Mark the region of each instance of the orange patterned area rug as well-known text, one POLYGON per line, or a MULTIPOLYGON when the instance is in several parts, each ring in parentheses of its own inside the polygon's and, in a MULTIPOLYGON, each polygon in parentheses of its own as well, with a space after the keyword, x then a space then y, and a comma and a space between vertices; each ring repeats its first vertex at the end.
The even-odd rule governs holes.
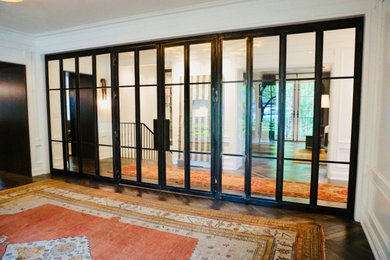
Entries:
POLYGON ((281 259, 324 259, 324 239, 321 227, 315 224, 301 223, 231 213, 201 208, 197 208, 171 203, 104 191, 66 183, 54 180, 43 181, 0 192, 0 255, 1 259, 70 259, 74 260, 91 259, 281 259))
MULTIPOLYGON (((348 187, 344 186, 324 184, 318 184, 318 199, 320 200, 346 203, 348 195, 348 187)), ((283 185, 283 195, 285 196, 301 198, 310 198, 310 183, 304 182, 284 180, 283 185)), ((257 195, 274 197, 276 190, 276 181, 272 179, 252 177, 251 183, 252 183, 251 190, 252 194, 257 195)), ((231 174, 222 174, 222 185, 223 189, 227 189, 244 192, 244 176, 233 175, 231 174)), ((191 185, 198 185, 206 188, 210 186, 210 174, 206 172, 191 171, 191 185)), ((183 184, 184 182, 184 171, 181 169, 167 168, 166 173, 167 177, 166 178, 168 182, 173 182, 183 184)), ((149 166, 142 166, 142 177, 157 180, 158 178, 158 171, 157 167, 149 166)), ((136 165, 130 165, 128 166, 122 167, 122 174, 129 176, 136 176, 136 165)))

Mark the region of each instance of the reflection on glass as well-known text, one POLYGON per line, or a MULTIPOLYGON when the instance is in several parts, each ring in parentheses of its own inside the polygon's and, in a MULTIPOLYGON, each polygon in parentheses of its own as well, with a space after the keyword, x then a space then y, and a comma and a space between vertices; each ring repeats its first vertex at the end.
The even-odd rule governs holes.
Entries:
POLYGON ((310 200, 310 194, 311 172, 311 167, 312 169, 311 161, 293 160, 284 160, 283 188, 283 201, 295 202, 300 203, 308 204, 310 200))
POLYGON ((56 91, 51 90, 49 95, 50 95, 49 101, 50 103, 50 114, 51 134, 51 139, 54 140, 62 141, 62 137, 61 110, 61 99, 60 91, 54 90, 56 91))
POLYGON ((65 97, 66 117, 66 125, 65 123, 66 129, 66 140, 69 141, 77 141, 78 139, 77 126, 77 116, 76 95, 76 90, 74 89, 67 89, 65 92, 65 97))
POLYGON ((320 125, 321 147, 320 160, 327 161, 349 162, 350 158, 351 146, 352 118, 353 98, 353 79, 342 79, 338 80, 323 80, 321 99, 321 121, 320 125))
POLYGON ((275 80, 279 72, 279 36, 272 36, 268 37, 261 37, 253 39, 253 80, 275 80))
POLYGON ((210 181, 211 181, 210 169, 211 167, 211 154, 191 153, 190 156, 190 166, 191 164, 190 173, 190 185, 191 189, 202 190, 207 191, 211 191, 210 181))
POLYGON ((171 185, 175 186, 184 187, 184 85, 178 86, 166 86, 165 89, 166 114, 166 118, 169 122, 170 151, 166 153, 166 171, 167 185, 171 185))
POLYGON ((81 141, 84 143, 95 143, 95 129, 94 106, 94 102, 93 89, 80 89, 79 92, 80 101, 79 110, 80 119, 79 124, 79 130, 81 141))
MULTIPOLYGON (((92 80, 92 58, 91 56, 88 56, 84 57, 80 57, 79 60, 79 73, 82 74, 86 75, 90 75, 91 77, 90 79, 92 80)), ((92 86, 93 84, 91 83, 90 85, 92 86)), ((83 87, 81 84, 80 87, 83 87)))
POLYGON ((62 170, 64 169, 63 152, 63 143, 61 142, 51 142, 52 154, 52 158, 53 168, 62 170))
POLYGON ((113 151, 111 146, 99 146, 99 164, 100 176, 111 177, 112 179, 113 175, 113 151))
POLYGON ((169 135, 170 137, 170 150, 177 150, 184 151, 184 85, 178 86, 165 86, 165 99, 166 105, 165 107, 166 119, 170 121, 169 135))
POLYGON ((211 152, 211 100, 210 96, 211 90, 211 86, 207 84, 197 84, 190 86, 190 151, 205 152, 211 152))
POLYGON ((355 43, 355 28, 350 28, 348 29, 342 29, 338 30, 324 31, 323 58, 323 72, 325 77, 325 73, 329 73, 331 77, 352 76, 354 75, 354 65, 355 43))
POLYGON ((285 147, 284 152, 285 158, 291 158, 301 160, 311 160, 312 156, 313 131, 314 109, 314 81, 297 80, 287 82, 286 87, 285 118, 285 147))
POLYGON ((166 73, 170 72, 169 76, 165 78, 165 84, 176 83, 183 83, 184 81, 184 46, 176 46, 178 47, 173 47, 165 48, 164 51, 165 55, 165 59, 164 60, 165 64, 164 68, 166 73))
POLYGON ((141 122, 140 128, 141 132, 142 154, 142 161, 141 165, 142 169, 142 181, 145 182, 158 184, 158 164, 157 151, 153 150, 154 148, 154 137, 153 126, 154 119, 157 119, 157 87, 140 87, 140 116, 141 122))
POLYGON ((82 172, 84 173, 91 174, 95 174, 95 149, 96 149, 95 145, 88 144, 84 144, 81 146, 82 160, 82 168, 83 168, 82 172))
POLYGON ((136 149, 134 148, 127 148, 121 147, 121 175, 122 179, 134 181, 137 181, 137 176, 136 157, 136 149))
POLYGON ((256 155, 277 157, 277 150, 278 118, 279 88, 279 84, 274 80, 266 80, 268 81, 256 82, 253 83, 252 104, 252 114, 251 118, 252 122, 252 153, 256 155))
POLYGON ((119 53, 118 57, 119 59, 119 85, 121 86, 125 86, 134 85, 135 83, 135 77, 134 56, 134 52, 126 52, 122 53, 119 53))
POLYGON ((143 85, 157 84, 157 53, 156 49, 153 49, 149 50, 144 50, 139 52, 139 56, 140 62, 139 60, 140 80, 140 84, 143 85))
POLYGON ((64 59, 63 62, 63 71, 66 72, 71 72, 75 73, 76 72, 75 69, 75 58, 67 58, 69 59, 64 59))
POLYGON ((185 172, 184 167, 184 152, 179 152, 167 151, 166 154, 166 186, 184 187, 185 172))
POLYGON ((349 170, 349 164, 322 163, 320 163, 319 172, 319 180, 317 201, 318 205, 332 207, 343 208, 347 208, 348 192, 349 170))
POLYGON ((67 143, 68 154, 67 157, 67 167, 69 171, 78 172, 79 172, 78 153, 78 144, 74 142, 70 143, 67 143))
POLYGON ((251 188, 251 196, 264 198, 275 199, 276 189, 276 177, 277 161, 278 160, 274 159, 252 158, 252 165, 251 188))
POLYGON ((198 44, 190 45, 190 83, 203 82, 211 82, 211 43, 204 43, 198 44))
POLYGON ((97 88, 97 106, 98 128, 98 136, 99 144, 112 145, 112 126, 111 103, 111 88, 97 88))
POLYGON ((287 35, 287 58, 286 62, 287 68, 287 78, 290 78, 294 75, 289 73, 314 73, 315 69, 315 35, 314 31, 309 33, 291 34, 287 35))
POLYGON ((223 83, 222 114, 222 147, 223 153, 236 154, 244 154, 245 150, 245 119, 246 109, 245 111, 246 103, 246 86, 241 84, 231 83, 223 83))
POLYGON ((59 64, 59 60, 48 61, 48 71, 49 85, 49 89, 60 89, 60 75, 59 64))
POLYGON ((245 79, 246 67, 246 56, 247 54, 246 49, 247 39, 240 39, 238 40, 223 40, 223 63, 222 67, 223 71, 223 81, 242 81, 245 79))
POLYGON ((240 156, 222 156, 222 192, 224 193, 241 195, 245 193, 245 158, 240 156))
POLYGON ((110 54, 103 54, 101 55, 97 55, 96 58, 96 84, 98 87, 107 86, 111 86, 111 61, 110 54))

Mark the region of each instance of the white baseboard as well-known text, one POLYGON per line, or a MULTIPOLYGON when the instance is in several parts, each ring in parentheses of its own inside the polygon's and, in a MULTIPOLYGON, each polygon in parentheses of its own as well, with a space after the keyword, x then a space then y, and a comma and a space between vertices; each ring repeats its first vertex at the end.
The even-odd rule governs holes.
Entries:
POLYGON ((372 250, 375 257, 375 259, 382 260, 390 260, 390 252, 387 247, 386 242, 386 235, 382 227, 376 217, 371 212, 367 212, 363 217, 361 223, 364 231, 372 250))

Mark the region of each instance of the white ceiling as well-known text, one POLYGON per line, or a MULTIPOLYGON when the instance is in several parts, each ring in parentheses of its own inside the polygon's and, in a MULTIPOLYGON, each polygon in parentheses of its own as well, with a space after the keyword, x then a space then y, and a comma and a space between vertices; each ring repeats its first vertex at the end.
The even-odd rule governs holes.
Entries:
POLYGON ((101 22, 112 19, 145 14, 179 8, 210 2, 215 2, 215 0, 25 0, 18 3, 0 2, 0 26, 18 31, 32 34, 36 34, 59 30, 93 23, 101 22))

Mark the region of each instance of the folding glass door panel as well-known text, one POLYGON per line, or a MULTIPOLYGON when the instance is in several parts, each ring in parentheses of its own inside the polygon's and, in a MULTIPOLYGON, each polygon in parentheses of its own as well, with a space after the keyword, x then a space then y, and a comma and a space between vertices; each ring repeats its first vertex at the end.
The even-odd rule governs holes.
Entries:
POLYGON ((96 89, 95 96, 96 94, 97 122, 97 140, 98 164, 100 176, 114 178, 114 159, 113 152, 112 119, 112 90, 111 67, 111 54, 107 53, 95 55, 96 82, 95 80, 96 89))
POLYGON ((279 48, 280 36, 270 36, 268 37, 259 37, 253 38, 253 77, 252 92, 251 115, 252 146, 251 183, 251 196, 269 199, 275 199, 276 193, 277 161, 278 136, 279 122, 279 48))
POLYGON ((150 48, 152 49, 133 50, 118 53, 118 71, 119 93, 119 116, 120 150, 121 178, 125 180, 135 181, 139 183, 159 184, 158 156, 156 138, 157 134, 155 126, 158 118, 157 111, 157 48, 150 48))
POLYGON ((169 147, 165 153, 165 185, 170 186, 194 190, 211 191, 211 117, 211 42, 163 46, 164 56, 165 123, 169 124, 166 135, 169 137, 169 147))

